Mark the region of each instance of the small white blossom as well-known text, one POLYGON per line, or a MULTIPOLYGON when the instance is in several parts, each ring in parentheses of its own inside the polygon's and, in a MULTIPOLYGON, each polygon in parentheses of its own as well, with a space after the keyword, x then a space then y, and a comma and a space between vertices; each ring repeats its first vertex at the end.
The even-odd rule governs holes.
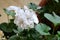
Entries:
POLYGON ((34 28, 34 23, 38 24, 39 22, 37 16, 33 10, 28 8, 27 6, 23 6, 25 7, 22 9, 18 7, 14 6, 11 6, 6 9, 10 11, 12 10, 16 11, 14 12, 16 13, 14 22, 17 26, 22 28, 23 29, 34 28))

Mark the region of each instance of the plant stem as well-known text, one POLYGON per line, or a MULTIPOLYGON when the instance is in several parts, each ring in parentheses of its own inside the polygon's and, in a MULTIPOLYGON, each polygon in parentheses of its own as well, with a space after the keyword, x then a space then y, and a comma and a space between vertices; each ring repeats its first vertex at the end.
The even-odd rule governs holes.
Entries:
POLYGON ((8 23, 10 22, 8 13, 7 15, 8 23))

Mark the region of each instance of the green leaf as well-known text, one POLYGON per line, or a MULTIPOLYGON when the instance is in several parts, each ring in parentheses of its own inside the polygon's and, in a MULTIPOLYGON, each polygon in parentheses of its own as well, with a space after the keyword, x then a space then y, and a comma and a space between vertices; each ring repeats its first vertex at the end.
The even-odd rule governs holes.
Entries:
POLYGON ((32 3, 28 4, 28 7, 31 9, 36 10, 38 6, 36 4, 32 3))
POLYGON ((0 29, 1 29, 5 32, 12 32, 14 28, 15 29, 18 27, 13 23, 13 19, 12 21, 11 19, 9 23, 1 23, 0 25, 0 29))
POLYGON ((60 16, 56 15, 53 11, 53 15, 51 14, 45 13, 44 16, 50 21, 55 25, 53 26, 56 26, 60 24, 60 16))
POLYGON ((55 35, 59 38, 57 39, 60 40, 60 31, 57 31, 57 35, 55 35))
POLYGON ((58 0, 54 0, 58 3, 60 1, 58 0))
POLYGON ((49 30, 52 29, 48 26, 42 23, 41 23, 35 26, 37 27, 35 27, 36 31, 37 31, 42 35, 50 35, 49 30))
POLYGON ((13 29, 13 30, 15 33, 19 33, 23 31, 23 29, 19 27, 17 27, 17 30, 13 29))
POLYGON ((57 37, 54 35, 49 35, 45 36, 46 38, 46 40, 57 40, 57 37))
POLYGON ((60 31, 57 31, 57 34, 59 38, 60 36, 60 31))
POLYGON ((60 34, 60 31, 57 31, 58 34, 60 34))
POLYGON ((11 36, 8 40, 20 40, 19 36, 15 35, 11 36))
POLYGON ((14 35, 12 36, 7 40, 28 40, 28 38, 23 36, 14 35))
POLYGON ((6 32, 12 32, 12 28, 8 27, 6 23, 2 23, 0 26, 1 29, 6 32))
POLYGON ((13 29, 13 30, 15 33, 19 33, 17 30, 13 29))
POLYGON ((5 9, 4 8, 4 12, 9 15, 14 16, 15 16, 16 13, 13 11, 9 11, 5 9))
POLYGON ((19 33, 23 31, 23 29, 19 27, 17 28, 19 33))
POLYGON ((60 40, 60 37, 58 37, 58 40, 60 40))
POLYGON ((0 26, 1 29, 6 32, 12 32, 12 29, 8 28, 7 23, 2 23, 0 26))

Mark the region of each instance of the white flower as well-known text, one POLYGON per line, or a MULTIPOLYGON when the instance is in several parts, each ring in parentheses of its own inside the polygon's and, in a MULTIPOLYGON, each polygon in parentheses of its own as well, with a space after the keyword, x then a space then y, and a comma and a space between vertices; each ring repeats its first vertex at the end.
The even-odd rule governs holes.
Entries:
POLYGON ((31 17, 33 19, 34 23, 38 24, 39 22, 37 16, 33 10, 28 8, 27 6, 24 6, 26 16, 30 18, 31 17))
POLYGON ((23 29, 34 28, 34 23, 38 24, 39 22, 37 16, 33 10, 28 8, 27 6, 23 6, 25 7, 22 9, 18 7, 14 6, 11 6, 6 9, 10 11, 12 10, 16 11, 14 12, 16 13, 14 22, 17 26, 22 28, 23 29))

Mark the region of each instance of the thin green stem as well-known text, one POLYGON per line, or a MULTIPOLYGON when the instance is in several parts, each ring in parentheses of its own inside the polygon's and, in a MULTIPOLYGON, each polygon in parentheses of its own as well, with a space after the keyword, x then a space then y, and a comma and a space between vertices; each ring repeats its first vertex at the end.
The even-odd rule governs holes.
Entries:
POLYGON ((8 24, 10 22, 9 15, 7 13, 8 24))

